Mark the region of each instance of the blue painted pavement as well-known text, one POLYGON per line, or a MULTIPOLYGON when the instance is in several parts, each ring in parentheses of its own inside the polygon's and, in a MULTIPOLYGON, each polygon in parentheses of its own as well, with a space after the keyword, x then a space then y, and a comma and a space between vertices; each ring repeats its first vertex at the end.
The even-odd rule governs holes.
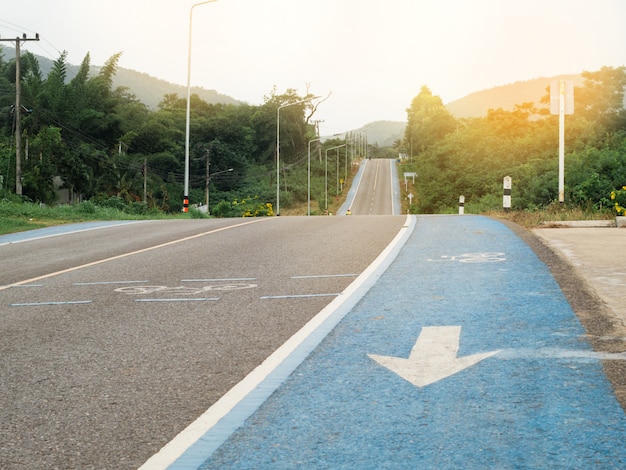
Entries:
POLYGON ((360 468, 410 468, 431 469, 460 468, 626 468, 626 418, 587 340, 583 329, 546 266, 534 254, 531 249, 503 224, 487 217, 467 216, 419 216, 416 227, 394 262, 355 307, 267 401, 201 465, 201 469, 360 468), (495 354, 459 372, 420 388, 375 361, 370 355, 408 358, 423 328, 460 326, 459 357, 490 352, 495 354))

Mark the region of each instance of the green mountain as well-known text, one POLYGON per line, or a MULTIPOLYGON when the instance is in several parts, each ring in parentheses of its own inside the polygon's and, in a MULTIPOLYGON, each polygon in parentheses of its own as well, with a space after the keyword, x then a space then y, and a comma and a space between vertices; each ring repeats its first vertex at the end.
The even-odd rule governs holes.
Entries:
MULTIPOLYGON (((138 71, 119 67, 113 79, 114 87, 126 87, 142 102, 152 109, 157 109, 158 105, 166 94, 176 94, 180 97, 186 97, 187 91, 186 86, 174 84, 138 71)), ((198 87, 192 87, 191 92, 198 95, 201 99, 208 103, 241 104, 242 102, 226 95, 221 94, 214 90, 209 90, 198 87)), ((43 76, 46 77, 53 66, 54 61, 49 58, 34 54, 38 62, 43 76)), ((2 46, 0 50, 6 61, 15 58, 15 48, 2 46)), ((67 64, 67 80, 74 78, 78 72, 80 66, 67 64)), ((100 67, 92 66, 90 71, 91 77, 99 74, 100 67)))
POLYGON ((380 147, 391 147, 396 140, 401 140, 404 138, 404 134, 406 123, 398 121, 376 121, 365 125, 358 129, 357 129, 350 132, 363 134, 367 136, 367 142, 373 145, 377 145, 380 147))

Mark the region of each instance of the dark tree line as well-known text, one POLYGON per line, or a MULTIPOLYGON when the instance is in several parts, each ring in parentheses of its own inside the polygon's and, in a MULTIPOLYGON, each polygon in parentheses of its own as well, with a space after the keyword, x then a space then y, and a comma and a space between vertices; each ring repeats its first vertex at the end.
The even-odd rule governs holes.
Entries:
MULTIPOLYGON (((113 55, 94 77, 90 75, 90 56, 86 56, 74 78, 68 81, 66 53, 61 54, 46 77, 42 76, 37 59, 26 51, 21 57, 22 149, 22 175, 23 195, 30 200, 51 204, 56 200, 54 181, 68 189, 73 201, 84 200, 101 201, 112 198, 128 203, 144 203, 148 207, 169 211, 181 211, 183 197, 186 100, 174 94, 164 96, 157 110, 150 110, 127 89, 112 86, 121 53, 113 55)), ((193 94, 191 100, 190 165, 190 197, 193 204, 202 204, 208 184, 215 204, 222 198, 256 197, 263 201, 273 203, 275 198, 276 115, 278 106, 298 102, 313 95, 301 96, 291 89, 282 94, 272 91, 261 106, 222 104, 208 104, 193 94)), ((15 186, 15 59, 5 61, 0 53, 0 107, 3 117, 0 127, 0 170, 3 194, 8 195, 15 186)), ((281 111, 281 159, 286 166, 301 157, 309 140, 315 137, 315 128, 309 122, 317 107, 311 101, 285 107, 281 111)))

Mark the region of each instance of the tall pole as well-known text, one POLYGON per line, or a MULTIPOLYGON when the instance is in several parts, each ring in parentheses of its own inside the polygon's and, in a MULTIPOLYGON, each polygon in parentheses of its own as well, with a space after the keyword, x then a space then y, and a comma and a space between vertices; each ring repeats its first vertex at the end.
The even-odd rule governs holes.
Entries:
POLYGON ((211 179, 221 174, 234 171, 234 169, 232 168, 214 173, 214 174, 209 175, 209 164, 207 163, 207 170, 206 176, 207 174, 206 185, 206 196, 207 214, 210 215, 209 202, 209 183, 211 179))
POLYGON ((559 203, 564 203, 564 126, 565 118, 564 120, 565 112, 565 84, 564 80, 560 80, 559 85, 559 170, 558 193, 558 197, 559 203))
POLYGON ((16 40, 16 79, 15 86, 16 90, 15 121, 15 132, 16 154, 16 195, 22 196, 22 187, 21 150, 22 146, 21 137, 22 132, 21 127, 21 85, 20 54, 20 41, 16 40))
POLYGON ((346 146, 346 144, 341 145, 329 148, 325 150, 325 209, 327 212, 328 206, 328 151, 333 150, 337 149, 337 160, 339 157, 339 148, 346 146))
POLYGON ((16 163, 16 194, 22 196, 22 185, 21 178, 22 174, 21 163, 21 150, 22 144, 21 137, 22 133, 21 122, 21 113, 22 109, 21 100, 21 47, 21 42, 30 41, 39 41, 39 35, 37 32, 34 38, 27 38, 26 34, 23 34, 21 38, 17 37, 14 39, 0 39, 0 41, 15 41, 16 59, 16 80, 15 85, 16 89, 15 120, 16 163))
POLYGON ((190 109, 191 87, 191 66, 192 32, 192 25, 193 11, 195 7, 217 1, 218 0, 209 0, 203 2, 197 3, 191 6, 190 10, 189 21, 188 54, 187 63, 187 92, 186 115, 185 151, 185 164, 184 187, 183 208, 183 212, 188 212, 189 202, 189 154, 190 132, 190 109))
POLYGON ((311 101, 313 99, 320 98, 317 96, 307 98, 291 103, 283 104, 278 106, 277 111, 276 141, 276 215, 279 216, 280 214, 280 110, 285 107, 292 106, 311 101))
POLYGON ((307 215, 310 216, 311 214, 311 143, 322 140, 320 139, 322 138, 315 138, 317 139, 310 140, 308 144, 308 186, 307 184, 308 190, 308 195, 307 202, 308 200, 307 209, 307 215))
POLYGON ((207 213, 210 214, 209 203, 209 187, 210 171, 209 166, 210 168, 210 149, 207 149, 206 158, 205 184, 206 202, 207 209, 207 213))

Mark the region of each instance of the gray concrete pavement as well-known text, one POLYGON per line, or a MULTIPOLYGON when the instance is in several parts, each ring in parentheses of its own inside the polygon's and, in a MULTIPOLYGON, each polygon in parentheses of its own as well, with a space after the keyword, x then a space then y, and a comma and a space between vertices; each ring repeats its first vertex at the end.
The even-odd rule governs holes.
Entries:
POLYGON ((612 312, 618 324, 626 331, 626 229, 622 228, 581 225, 570 223, 568 227, 550 228, 539 228, 531 231, 537 236, 548 246, 573 267, 579 276, 586 280, 589 285, 612 312))

